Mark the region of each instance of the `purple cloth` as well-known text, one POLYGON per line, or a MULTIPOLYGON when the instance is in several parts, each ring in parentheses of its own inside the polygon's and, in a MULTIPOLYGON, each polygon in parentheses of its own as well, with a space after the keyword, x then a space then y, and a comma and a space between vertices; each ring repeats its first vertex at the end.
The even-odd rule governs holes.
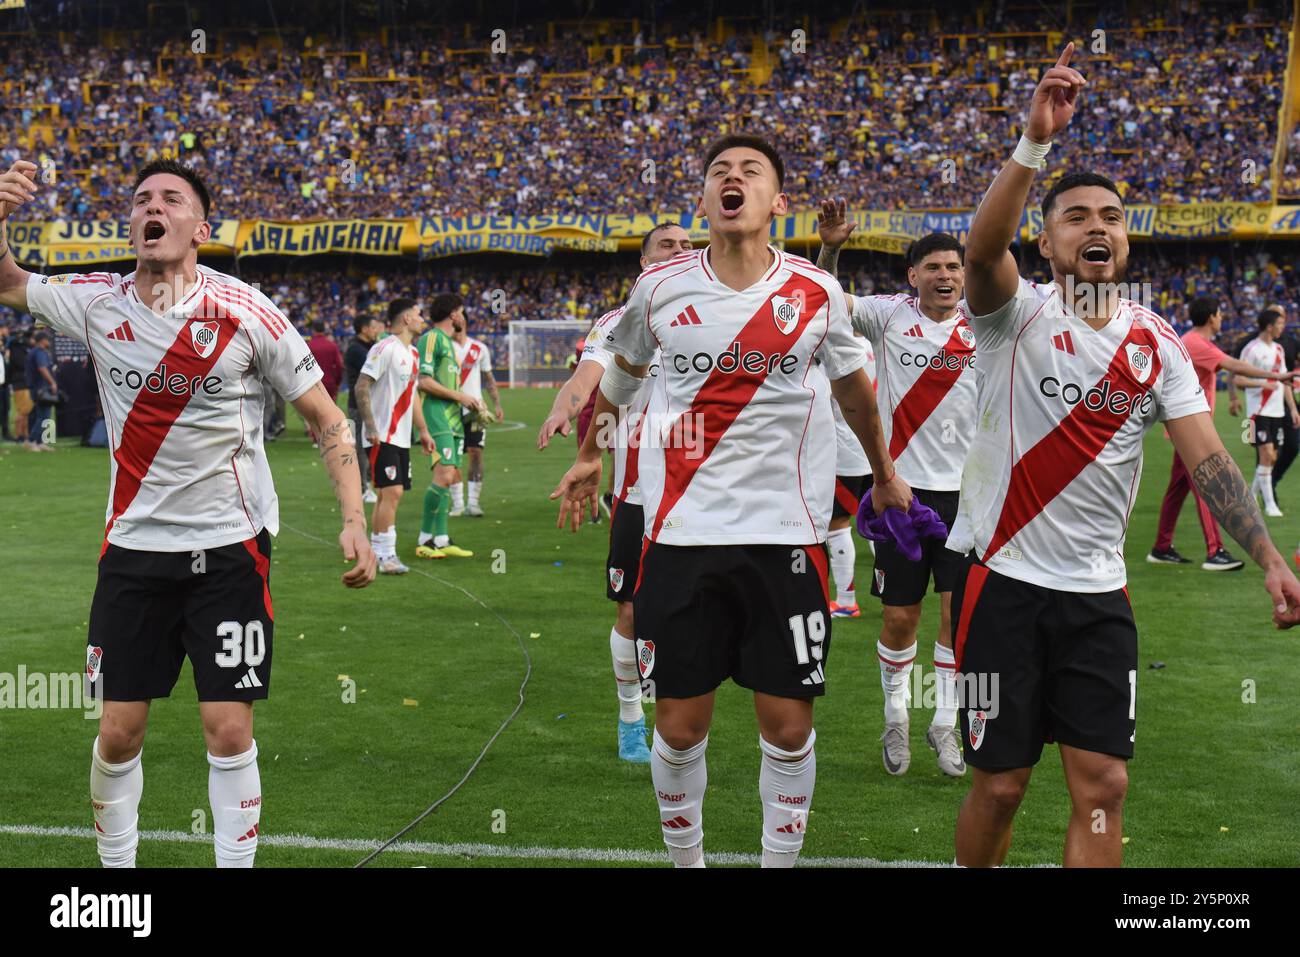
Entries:
POLYGON ((876 515, 871 504, 871 488, 862 499, 857 514, 856 523, 860 536, 877 542, 892 541, 908 561, 919 561, 921 557, 921 540, 931 538, 946 539, 950 531, 936 512, 913 497, 909 510, 905 513, 896 508, 885 508, 883 515, 876 515))

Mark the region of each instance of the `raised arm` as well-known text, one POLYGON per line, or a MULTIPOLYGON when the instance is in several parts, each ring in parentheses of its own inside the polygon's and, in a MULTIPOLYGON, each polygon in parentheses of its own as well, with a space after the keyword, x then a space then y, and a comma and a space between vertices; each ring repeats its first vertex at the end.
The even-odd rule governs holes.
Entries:
POLYGON ((833 275, 837 275, 839 253, 841 248, 855 229, 857 224, 847 218, 847 201, 842 197, 837 200, 823 200, 818 211, 818 232, 822 245, 817 261, 817 266, 833 275))
POLYGON ((1227 453, 1208 413, 1198 413, 1167 421, 1166 426, 1179 458, 1188 465, 1196 489, 1221 525, 1266 573, 1264 584, 1273 601, 1274 620, 1278 628, 1288 628, 1300 622, 1300 585, 1271 541, 1255 500, 1234 460, 1227 453))
POLYGON ((323 385, 318 382, 292 404, 315 434, 320 436, 320 454, 340 506, 342 526, 338 541, 345 559, 356 564, 342 576, 343 585, 354 588, 365 587, 375 578, 376 561, 367 536, 359 471, 357 466, 355 442, 351 428, 343 412, 330 398, 323 385))
POLYGON ((1074 47, 1072 42, 1065 47, 1056 64, 1045 72, 1034 92, 1024 135, 1011 158, 1000 171, 978 207, 967 238, 965 255, 966 297, 973 313, 979 317, 996 311, 1015 295, 1019 280, 1018 266, 1009 249, 1016 235, 1035 175, 1054 136, 1066 127, 1074 112, 1078 92, 1085 82, 1081 74, 1068 66, 1074 47))
POLYGON ((19 266, 14 257, 8 243, 7 221, 13 212, 35 197, 36 182, 31 178, 37 169, 35 164, 21 160, 16 162, 4 173, 0 175, 0 304, 24 312, 28 311, 26 289, 31 273, 19 266))

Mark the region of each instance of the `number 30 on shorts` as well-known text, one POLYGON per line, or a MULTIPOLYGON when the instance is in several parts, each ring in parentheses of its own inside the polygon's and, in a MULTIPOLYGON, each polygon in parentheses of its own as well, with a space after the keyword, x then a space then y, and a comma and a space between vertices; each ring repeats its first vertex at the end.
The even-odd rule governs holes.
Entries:
POLYGON ((802 665, 809 664, 810 660, 823 661, 823 645, 826 629, 823 613, 819 610, 808 615, 806 625, 804 617, 800 615, 791 616, 787 621, 792 634, 797 662, 802 665))
POLYGON ((242 666, 255 667, 263 663, 266 647, 263 625, 260 620, 253 620, 244 625, 234 621, 224 621, 217 627, 217 635, 222 641, 222 650, 215 655, 216 664, 223 668, 234 668, 242 666))

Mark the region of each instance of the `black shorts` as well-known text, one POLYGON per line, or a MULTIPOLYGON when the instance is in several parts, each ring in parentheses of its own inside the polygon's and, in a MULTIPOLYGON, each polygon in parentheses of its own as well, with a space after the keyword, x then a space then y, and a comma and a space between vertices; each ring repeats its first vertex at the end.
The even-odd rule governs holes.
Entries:
POLYGON ((136 701, 169 697, 188 654, 199 701, 252 701, 268 697, 271 669, 274 622, 269 584, 271 546, 269 533, 264 529, 256 538, 226 546, 198 551, 170 552, 135 551, 109 544, 101 557, 89 621, 87 675, 94 696, 109 701, 136 701))
POLYGON ((372 484, 377 488, 401 485, 404 490, 411 490, 410 456, 408 448, 386 443, 379 443, 368 448, 369 459, 371 467, 372 484))
POLYGON ((831 631, 827 586, 828 554, 825 545, 730 545, 672 546, 649 542, 644 552, 634 600, 637 658, 643 681, 652 682, 653 693, 659 698, 686 698, 710 693, 729 677, 744 688, 781 697, 804 699, 823 695, 831 631))
POLYGON ((462 421, 464 432, 464 446, 466 450, 473 448, 481 449, 485 448, 485 430, 471 428, 477 421, 475 416, 471 413, 462 413, 462 421))
POLYGON ((1137 633, 1126 589, 1094 594, 1059 591, 1009 578, 968 559, 953 595, 954 646, 965 760, 985 771, 1030 767, 1039 761, 1044 743, 1052 741, 1088 751, 1131 759, 1134 749, 1137 633))
POLYGON ((606 568, 607 596, 611 601, 628 602, 633 600, 639 573, 644 534, 644 511, 642 505, 619 501, 615 501, 610 524, 610 540, 606 568))
MULTIPOLYGON (((875 559, 871 594, 881 599, 883 606, 910 606, 921 602, 932 576, 934 581, 934 592, 952 592, 964 562, 962 555, 947 548, 941 539, 926 539, 921 542, 922 555, 919 562, 911 562, 889 541, 875 543, 875 559)), ((935 510, 950 531, 956 519, 959 495, 958 491, 934 491, 914 488, 913 495, 917 501, 935 510)))
POLYGON ((832 514, 832 518, 850 517, 855 518, 862 498, 871 484, 871 475, 847 476, 837 476, 835 482, 835 490, 832 514))
POLYGON ((1281 417, 1277 417, 1254 415, 1252 418, 1249 444, 1256 446, 1267 444, 1272 444, 1279 449, 1284 443, 1286 421, 1281 417))

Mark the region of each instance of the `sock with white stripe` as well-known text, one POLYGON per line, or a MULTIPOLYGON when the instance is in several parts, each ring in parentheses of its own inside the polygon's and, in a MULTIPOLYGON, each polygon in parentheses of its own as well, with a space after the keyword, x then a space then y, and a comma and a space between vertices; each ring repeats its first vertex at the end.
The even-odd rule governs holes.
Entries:
POLYGON ((452 511, 457 511, 463 509, 464 505, 464 488, 462 484, 458 482, 449 487, 450 497, 450 507, 452 511))
POLYGON ((885 723, 901 723, 906 721, 908 700, 910 696, 909 681, 916 652, 915 642, 906 649, 896 651, 885 646, 882 642, 878 642, 877 648, 881 674, 881 681, 885 699, 885 723))
POLYGON ((664 840, 670 858, 677 867, 704 867, 702 852, 702 805, 707 783, 707 769, 705 756, 708 740, 707 736, 694 746, 680 751, 669 747, 655 729, 651 752, 651 772, 658 803, 664 840))
POLYGON ((483 481, 468 481, 468 501, 470 506, 474 507, 478 507, 480 503, 480 499, 483 481))
POLYGON ((816 764, 814 745, 816 736, 814 729, 799 750, 791 752, 778 748, 760 736, 759 743, 762 754, 759 781, 759 790, 763 805, 762 867, 793 867, 803 844, 815 784, 816 764))
POLYGON ((836 588, 836 603, 843 606, 856 604, 854 577, 856 554, 852 527, 829 531, 828 538, 831 572, 836 588))
POLYGON ((634 640, 623 635, 615 627, 610 630, 610 647, 620 707, 620 720, 626 723, 632 723, 644 718, 640 678, 636 662, 636 650, 634 640))
POLYGON ((1273 467, 1259 465, 1256 470, 1255 481, 1259 493, 1262 497, 1266 508, 1277 509, 1272 481, 1273 467))
POLYGON ((217 868, 252 868, 257 846, 261 807, 261 786, 257 762, 258 748, 254 740, 248 751, 229 757, 206 756, 210 765, 209 795, 213 818, 215 856, 217 868))
POLYGON ((953 649, 945 646, 936 641, 934 648, 934 664, 936 679, 936 708, 931 726, 950 728, 956 724, 958 705, 956 682, 955 657, 953 649))
POLYGON ((141 760, 142 752, 124 763, 112 764, 104 760, 99 751, 97 735, 92 746, 92 766, 90 778, 90 789, 98 850, 103 866, 109 868, 135 868, 138 842, 138 808, 142 793, 143 777, 141 760))

